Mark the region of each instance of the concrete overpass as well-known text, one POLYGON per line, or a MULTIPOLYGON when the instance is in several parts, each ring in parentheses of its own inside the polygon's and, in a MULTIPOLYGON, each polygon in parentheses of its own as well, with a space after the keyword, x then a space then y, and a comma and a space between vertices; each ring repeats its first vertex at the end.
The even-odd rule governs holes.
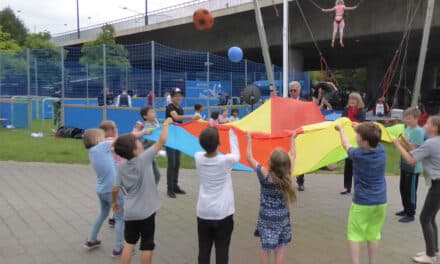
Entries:
MULTIPOLYGON (((319 45, 330 66, 334 68, 348 68, 367 67, 369 87, 375 87, 380 81, 402 37, 405 27, 407 16, 409 0, 373 0, 363 1, 358 10, 349 12, 346 18, 346 47, 331 49, 330 42, 333 14, 324 14, 307 0, 298 0, 304 11, 319 45)), ((236 45, 244 49, 246 58, 262 62, 262 58, 255 20, 252 1, 248 0, 238 1, 238 4, 223 8, 221 4, 229 1, 210 0, 205 2, 215 2, 219 6, 213 12, 215 19, 214 28, 206 32, 197 31, 192 24, 191 12, 188 16, 151 25, 129 28, 117 31, 117 42, 123 44, 131 44, 147 42, 153 40, 163 44, 186 50, 210 51, 224 56, 229 47, 236 45)), ((314 70, 319 69, 319 57, 303 19, 299 12, 295 1, 291 1, 289 6, 290 14, 290 65, 299 70, 314 70)), ((423 88, 430 91, 440 85, 440 72, 440 2, 437 1, 435 8, 423 88)), ((261 0, 263 17, 270 47, 271 56, 274 64, 282 65, 282 11, 281 0, 275 1, 281 16, 276 16, 271 0, 261 0)), ((409 69, 415 71, 415 66, 418 58, 427 1, 423 0, 416 0, 411 2, 422 1, 414 20, 408 52, 409 69)), ((93 36, 87 38, 65 40, 58 43, 63 46, 76 46, 93 39, 93 36)), ((334 0, 317 1, 320 6, 328 8, 333 4, 334 0)), ((357 1, 346 0, 347 5, 357 4, 357 1)), ((197 9, 196 5, 189 10, 197 9)))

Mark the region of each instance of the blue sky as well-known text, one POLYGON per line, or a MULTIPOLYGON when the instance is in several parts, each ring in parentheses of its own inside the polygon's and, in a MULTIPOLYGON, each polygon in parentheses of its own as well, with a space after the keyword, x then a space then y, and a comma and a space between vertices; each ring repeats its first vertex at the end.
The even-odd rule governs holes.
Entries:
MULTIPOLYGON (((0 0, 0 9, 9 6, 15 11, 19 18, 23 21, 30 32, 38 32, 48 30, 52 35, 63 32, 76 29, 76 0, 0 0)), ((80 26, 84 27, 126 17, 136 15, 136 12, 144 13, 145 9, 145 0, 79 0, 80 20, 80 26), (125 10, 120 7, 126 7, 130 10, 125 10)), ((148 0, 149 11, 151 11, 189 1, 190 0, 148 0)))

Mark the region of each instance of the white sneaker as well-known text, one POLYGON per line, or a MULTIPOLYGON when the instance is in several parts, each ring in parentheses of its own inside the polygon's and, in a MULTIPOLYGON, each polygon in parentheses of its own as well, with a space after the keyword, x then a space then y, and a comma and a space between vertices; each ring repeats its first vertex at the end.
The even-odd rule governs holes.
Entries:
MULTIPOLYGON (((416 253, 416 255, 414 256, 418 257, 422 256, 426 256, 426 252, 424 251, 416 253)), ((439 252, 436 252, 436 256, 439 256, 439 252)))
POLYGON ((436 257, 431 257, 424 255, 423 256, 415 257, 412 258, 414 262, 418 263, 429 264, 434 264, 436 261, 436 257))
POLYGON ((166 151, 162 150, 159 150, 157 154, 157 156, 166 158, 167 156, 166 151))

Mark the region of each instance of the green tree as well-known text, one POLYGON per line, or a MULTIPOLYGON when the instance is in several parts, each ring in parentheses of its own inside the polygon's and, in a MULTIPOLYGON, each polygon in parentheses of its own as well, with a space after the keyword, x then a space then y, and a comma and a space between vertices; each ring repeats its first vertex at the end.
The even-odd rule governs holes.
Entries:
POLYGON ((17 74, 24 73, 26 69, 26 63, 24 55, 20 47, 16 41, 12 39, 9 33, 3 31, 0 25, 0 82, 5 79, 6 76, 13 74, 17 74))
POLYGON ((88 64, 91 67, 101 67, 103 64, 103 58, 102 45, 106 44, 106 62, 107 66, 112 67, 120 67, 121 69, 130 68, 129 55, 128 50, 122 45, 116 44, 115 35, 115 31, 112 25, 104 25, 102 28, 102 32, 98 35, 96 40, 91 42, 85 43, 81 51, 82 51, 83 55, 80 59, 80 63, 84 65, 88 64))
POLYGON ((47 59, 60 60, 60 50, 55 44, 50 41, 51 37, 50 33, 46 32, 39 32, 41 33, 31 34, 27 36, 24 44, 25 48, 29 48, 32 56, 33 57, 41 59, 47 59))
POLYGON ((129 60, 129 54, 127 49, 122 45, 116 44, 114 27, 110 25, 104 25, 102 28, 102 32, 98 35, 96 40, 91 42, 85 43, 81 50, 83 55, 80 59, 80 64, 88 66, 88 73, 90 77, 97 77, 103 80, 102 76, 103 70, 103 46, 105 43, 106 59, 106 71, 107 69, 106 80, 107 86, 113 90, 123 88, 120 86, 127 86, 124 82, 124 74, 127 69, 131 67, 129 60))
POLYGON ((5 54, 12 55, 21 50, 21 49, 17 42, 11 38, 9 33, 3 31, 2 26, 0 26, 0 52, 1 54, 5 54))
MULTIPOLYGON (((39 87, 44 86, 48 87, 52 86, 53 87, 61 81, 60 62, 61 64, 61 50, 55 44, 51 42, 51 35, 47 32, 41 32, 39 33, 27 35, 24 46, 30 49, 30 63, 32 68, 31 72, 34 74, 35 66, 38 74, 33 78, 38 78, 38 83, 39 87)), ((64 56, 68 53, 65 51, 64 56)))
POLYGON ((0 26, 2 26, 4 32, 9 33, 12 38, 16 40, 19 45, 23 45, 26 39, 26 37, 28 33, 28 31, 23 22, 15 15, 13 11, 10 7, 7 7, 0 11, 0 26))

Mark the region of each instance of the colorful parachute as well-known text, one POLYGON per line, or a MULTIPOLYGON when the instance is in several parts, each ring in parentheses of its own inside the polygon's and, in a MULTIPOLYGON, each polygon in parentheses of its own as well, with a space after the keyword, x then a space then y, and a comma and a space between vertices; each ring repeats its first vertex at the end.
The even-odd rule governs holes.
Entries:
MULTIPOLYGON (((247 144, 246 133, 251 131, 252 137, 252 146, 254 158, 264 166, 266 165, 270 154, 275 148, 280 148, 290 152, 290 140, 293 130, 300 135, 296 138, 297 154, 294 175, 298 175, 314 171, 344 159, 347 155, 341 146, 339 134, 334 128, 337 123, 343 125, 350 140, 354 143, 355 134, 352 122, 344 117, 333 122, 326 121, 316 104, 278 97, 272 97, 269 101, 241 120, 223 125, 217 125, 220 136, 220 142, 219 151, 223 153, 230 153, 228 129, 233 129, 238 137, 241 156, 240 163, 234 169, 250 171, 246 158, 246 148, 247 144)), ((181 151, 188 155, 193 156, 196 151, 203 151, 198 141, 198 137, 203 129, 207 127, 209 123, 202 121, 195 121, 184 124, 170 126, 167 146, 181 151)), ((399 126, 387 130, 382 125, 382 141, 391 142, 404 128, 399 126)), ((160 128, 145 138, 152 140, 157 140, 160 134, 160 128)))

